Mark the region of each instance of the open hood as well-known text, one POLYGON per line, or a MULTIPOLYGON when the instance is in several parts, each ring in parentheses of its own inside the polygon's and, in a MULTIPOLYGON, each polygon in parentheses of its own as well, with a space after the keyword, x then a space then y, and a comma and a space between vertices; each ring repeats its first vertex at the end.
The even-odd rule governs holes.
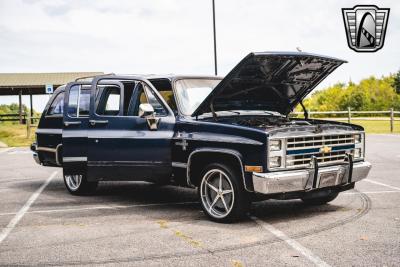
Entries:
POLYGON ((262 52, 260 53, 250 53, 218 84, 193 113, 192 116, 197 116, 211 111, 238 110, 260 110, 275 111, 285 115, 289 114, 299 102, 303 100, 318 84, 339 66, 347 61, 335 58, 299 52, 262 52))

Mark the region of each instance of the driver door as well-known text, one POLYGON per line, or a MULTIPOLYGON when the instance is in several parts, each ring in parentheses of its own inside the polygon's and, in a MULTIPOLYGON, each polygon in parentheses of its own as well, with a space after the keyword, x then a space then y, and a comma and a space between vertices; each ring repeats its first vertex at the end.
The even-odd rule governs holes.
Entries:
POLYGON ((127 78, 117 78, 112 76, 108 78, 103 77, 93 81, 92 85, 90 115, 88 137, 88 177, 92 180, 139 180, 158 181, 164 179, 169 179, 172 171, 171 160, 171 147, 175 118, 172 112, 150 84, 143 80, 127 78), (151 104, 155 112, 154 114, 158 122, 157 127, 151 131, 147 118, 139 116, 139 106, 143 103, 151 104), (119 85, 112 88, 102 88, 98 86, 99 81, 109 84, 110 80, 119 85))

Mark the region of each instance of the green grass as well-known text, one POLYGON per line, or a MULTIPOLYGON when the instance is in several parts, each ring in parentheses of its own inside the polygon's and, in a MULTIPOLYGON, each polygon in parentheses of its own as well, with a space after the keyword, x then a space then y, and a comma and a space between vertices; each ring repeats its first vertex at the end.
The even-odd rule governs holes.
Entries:
MULTIPOLYGON (((385 133, 391 133, 390 130, 390 122, 388 121, 362 121, 355 119, 351 121, 351 123, 360 125, 364 127, 367 134, 368 133, 378 133, 382 134, 385 133)), ((396 121, 394 122, 393 133, 396 134, 400 134, 400 121, 396 121)))
MULTIPOLYGON (((355 118, 351 120, 351 124, 356 124, 364 127, 366 133, 388 134, 399 134, 400 132, 400 121, 394 121, 393 133, 390 132, 390 121, 374 120, 357 120, 357 118, 355 118)), ((347 120, 339 120, 342 122, 347 122, 347 120)), ((324 120, 333 120, 335 120, 331 118, 327 119, 324 120)), ((325 119, 323 118, 317 118, 323 120, 325 119)))
MULTIPOLYGON (((0 141, 10 146, 15 147, 24 146, 28 146, 34 141, 35 137, 35 128, 31 128, 31 134, 29 140, 27 137, 27 132, 26 125, 13 124, 5 123, 0 123, 0 141)), ((368 121, 353 119, 351 122, 354 124, 362 125, 367 133, 380 133, 378 134, 390 133, 390 121, 368 121)), ((394 129, 393 133, 400 134, 400 121, 394 121, 394 129)))
POLYGON ((27 138, 27 129, 26 125, 13 124, 5 123, 0 123, 0 141, 6 144, 11 147, 30 146, 31 143, 34 142, 35 136, 35 132, 36 128, 31 128, 31 131, 30 138, 27 138))

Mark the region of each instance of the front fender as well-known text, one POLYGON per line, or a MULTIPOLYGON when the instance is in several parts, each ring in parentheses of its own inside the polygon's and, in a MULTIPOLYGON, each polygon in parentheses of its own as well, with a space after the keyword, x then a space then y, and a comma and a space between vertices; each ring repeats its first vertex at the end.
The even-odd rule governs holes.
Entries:
POLYGON ((197 155, 200 153, 216 153, 228 155, 235 157, 240 167, 243 184, 246 191, 252 192, 253 190, 249 188, 249 187, 246 182, 244 169, 243 162, 243 158, 240 152, 237 151, 232 149, 206 147, 205 147, 204 148, 200 148, 196 149, 189 154, 187 166, 187 184, 192 187, 195 187, 191 180, 191 168, 192 160, 193 156, 197 155))

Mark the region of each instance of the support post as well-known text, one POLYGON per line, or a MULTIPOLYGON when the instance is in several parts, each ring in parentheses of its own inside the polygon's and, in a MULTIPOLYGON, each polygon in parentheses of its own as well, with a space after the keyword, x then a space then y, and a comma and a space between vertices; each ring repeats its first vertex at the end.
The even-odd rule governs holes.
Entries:
POLYGON ((393 134, 394 126, 394 111, 392 107, 390 110, 390 130, 393 134))
POLYGON ((33 99, 31 91, 30 93, 30 110, 31 124, 35 123, 33 121, 33 99))
POLYGON ((351 109, 352 108, 348 107, 348 123, 351 123, 351 109))
POLYGON ((30 137, 31 131, 31 119, 30 112, 27 112, 26 117, 27 134, 27 139, 31 138, 30 137))
POLYGON ((19 93, 19 123, 21 124, 23 123, 22 112, 22 90, 20 90, 19 93))
POLYGON ((215 0, 212 0, 213 19, 213 29, 214 45, 214 59, 215 75, 218 75, 217 68, 217 56, 216 39, 216 31, 215 14, 215 0))

